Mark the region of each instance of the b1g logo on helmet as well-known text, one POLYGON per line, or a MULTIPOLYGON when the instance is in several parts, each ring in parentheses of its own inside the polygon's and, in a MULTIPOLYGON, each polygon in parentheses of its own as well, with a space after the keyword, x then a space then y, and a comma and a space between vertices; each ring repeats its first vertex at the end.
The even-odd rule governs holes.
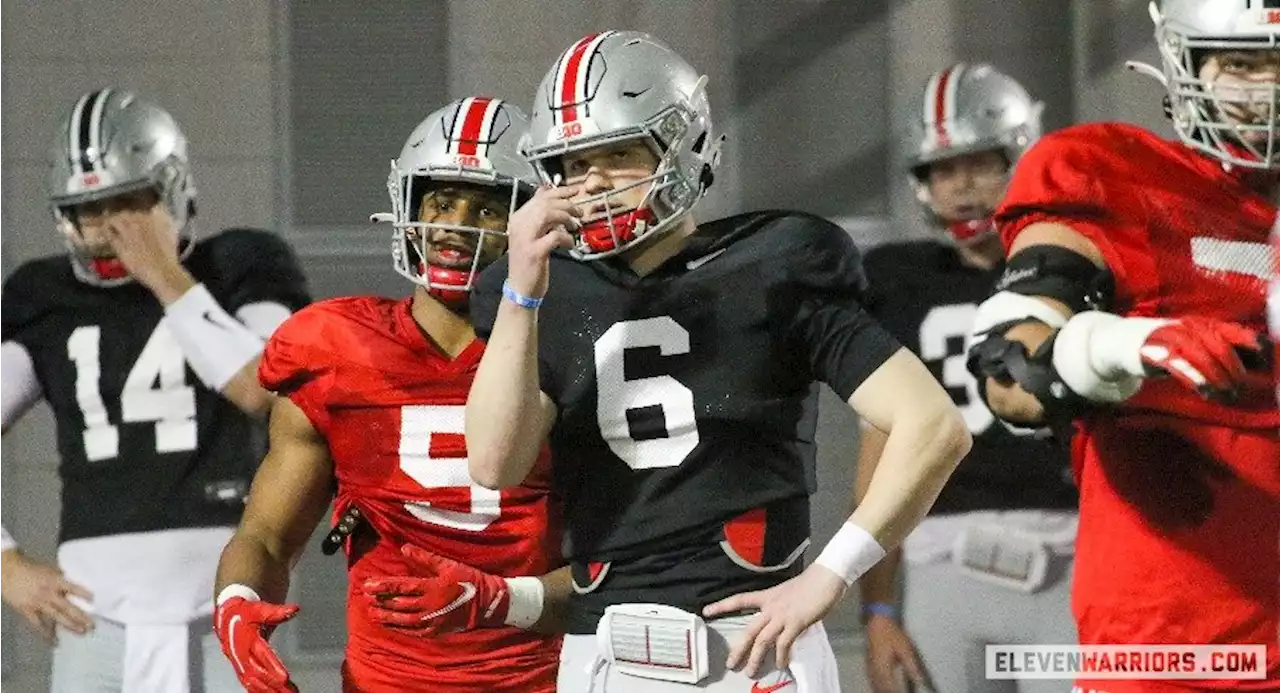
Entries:
POLYGON ((595 134, 599 132, 599 128, 591 118, 584 118, 557 125, 552 125, 548 138, 549 142, 556 142, 586 135, 595 134))

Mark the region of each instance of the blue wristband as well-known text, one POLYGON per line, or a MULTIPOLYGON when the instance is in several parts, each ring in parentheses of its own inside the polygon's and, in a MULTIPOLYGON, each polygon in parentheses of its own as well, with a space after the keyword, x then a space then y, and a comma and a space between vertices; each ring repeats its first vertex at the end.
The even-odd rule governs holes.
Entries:
POLYGON ((882 602, 872 602, 862 605, 862 611, 863 615, 868 617, 873 616, 880 616, 895 621, 899 620, 899 610, 895 605, 882 602))
POLYGON ((530 309, 537 309, 543 302, 543 297, 532 297, 523 295, 510 286, 505 280, 502 289, 504 298, 523 308, 530 309))

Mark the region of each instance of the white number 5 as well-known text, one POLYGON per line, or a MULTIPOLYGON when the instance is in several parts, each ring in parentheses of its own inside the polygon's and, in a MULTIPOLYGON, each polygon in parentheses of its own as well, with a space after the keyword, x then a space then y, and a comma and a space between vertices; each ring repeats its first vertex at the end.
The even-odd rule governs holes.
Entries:
POLYGON ((501 492, 472 484, 468 468, 468 459, 465 455, 458 457, 431 457, 431 436, 438 434, 464 434, 464 405, 409 405, 401 408, 400 468, 423 488, 454 488, 461 487, 470 489, 470 512, 463 512, 436 508, 426 501, 412 501, 404 503, 408 512, 424 522, 467 531, 482 531, 499 518, 501 492))

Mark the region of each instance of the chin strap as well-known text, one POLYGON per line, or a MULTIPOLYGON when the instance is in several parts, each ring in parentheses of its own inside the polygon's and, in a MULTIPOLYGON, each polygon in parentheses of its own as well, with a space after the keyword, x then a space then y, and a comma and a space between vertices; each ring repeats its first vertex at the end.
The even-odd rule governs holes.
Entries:
POLYGON ((657 217, 651 209, 644 207, 620 214, 608 216, 583 226, 578 233, 583 242, 594 252, 607 252, 627 243, 644 234, 647 228, 657 223, 657 217))
POLYGON ((958 241, 965 241, 987 232, 995 232, 995 228, 993 219, 990 215, 977 219, 948 223, 946 228, 949 234, 958 241))
POLYGON ((117 258, 94 258, 89 261, 89 268, 100 278, 106 280, 111 280, 122 279, 128 276, 128 272, 123 263, 117 258))
POLYGON ((440 267, 423 263, 420 267, 420 273, 426 276, 429 280, 428 293, 432 297, 450 307, 465 306, 469 299, 469 288, 473 275, 472 271, 440 267))

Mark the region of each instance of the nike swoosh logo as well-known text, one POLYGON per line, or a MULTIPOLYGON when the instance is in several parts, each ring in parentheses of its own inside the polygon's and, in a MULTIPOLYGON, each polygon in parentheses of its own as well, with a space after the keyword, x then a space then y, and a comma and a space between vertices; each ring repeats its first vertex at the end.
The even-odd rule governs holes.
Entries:
POLYGON ((469 582, 460 582, 458 583, 463 589, 462 593, 449 604, 431 613, 424 615, 422 621, 430 620, 448 613, 461 607, 472 600, 475 596, 477 592, 475 585, 469 582))
POLYGON ((622 93, 623 97, 636 98, 646 93, 651 89, 646 87, 645 89, 635 92, 623 91, 622 93))
POLYGON ((237 626, 242 619, 241 615, 233 615, 228 623, 228 648, 235 667, 241 672, 247 671, 245 665, 239 660, 235 637, 237 630, 237 626))
POLYGON ((759 681, 752 684, 751 693, 773 693, 787 687, 792 685, 795 681, 791 679, 787 679, 777 683, 765 686, 762 686, 759 681))
POLYGON ((686 266, 688 270, 693 270, 713 260, 725 252, 726 252, 727 248, 723 248, 709 254, 695 259, 688 262, 686 266))

